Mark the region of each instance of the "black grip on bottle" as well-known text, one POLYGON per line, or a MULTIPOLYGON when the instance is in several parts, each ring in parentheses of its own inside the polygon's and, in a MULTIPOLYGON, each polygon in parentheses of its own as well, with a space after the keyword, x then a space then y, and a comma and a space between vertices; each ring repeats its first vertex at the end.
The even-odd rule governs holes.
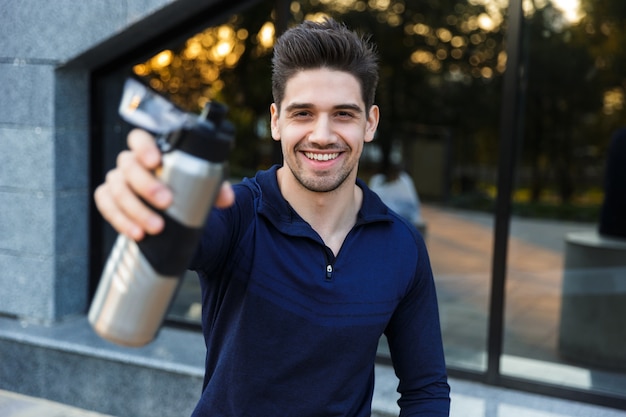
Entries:
POLYGON ((157 235, 146 235, 142 240, 137 243, 141 252, 156 272, 162 275, 175 278, 179 278, 188 267, 197 247, 200 237, 202 228, 192 228, 185 226, 163 212, 159 212, 163 218, 165 223, 163 231, 157 235))
POLYGON ((191 128, 185 129, 181 132, 177 142, 175 148, 179 150, 205 160, 216 163, 220 163, 224 162, 228 159, 233 142, 234 128, 232 124, 227 121, 223 121, 217 129, 212 122, 201 120, 191 128))

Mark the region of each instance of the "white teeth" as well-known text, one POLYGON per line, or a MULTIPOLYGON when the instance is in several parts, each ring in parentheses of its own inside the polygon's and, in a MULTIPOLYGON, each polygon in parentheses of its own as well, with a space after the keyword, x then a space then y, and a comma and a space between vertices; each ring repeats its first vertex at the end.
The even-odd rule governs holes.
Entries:
POLYGON ((325 161, 332 160, 338 157, 339 153, 324 154, 320 154, 311 152, 305 152, 306 157, 313 160, 321 161, 325 161))

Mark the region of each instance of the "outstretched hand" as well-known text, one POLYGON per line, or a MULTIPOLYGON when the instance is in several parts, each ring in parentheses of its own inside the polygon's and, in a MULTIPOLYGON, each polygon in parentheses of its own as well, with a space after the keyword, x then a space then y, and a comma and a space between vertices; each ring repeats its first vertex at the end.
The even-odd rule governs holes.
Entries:
MULTIPOLYGON (((161 165, 161 154, 152 136, 144 130, 136 129, 130 132, 128 136, 128 150, 123 151, 118 155, 116 167, 107 173, 104 183, 97 187, 94 193, 94 199, 99 212, 118 232, 126 235, 134 240, 139 241, 147 234, 157 234, 161 232, 164 226, 164 219, 147 205, 144 201, 157 209, 164 210, 172 203, 172 191, 155 176, 154 171, 161 165)), ((234 204, 234 193, 229 183, 225 181, 218 195, 215 206, 224 208, 234 204)))

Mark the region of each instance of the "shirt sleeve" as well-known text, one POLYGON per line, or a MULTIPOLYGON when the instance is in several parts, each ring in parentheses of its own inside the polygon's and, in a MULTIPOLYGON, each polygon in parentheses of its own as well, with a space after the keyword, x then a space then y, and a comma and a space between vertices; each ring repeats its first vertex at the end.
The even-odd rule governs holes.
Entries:
POLYGON ((400 417, 415 416, 448 417, 450 408, 450 388, 447 382, 447 377, 435 287, 429 259, 423 239, 418 238, 418 255, 415 282, 400 303, 385 332, 389 343, 391 357, 396 375, 399 379, 398 391, 400 395, 398 402, 401 410, 400 417))
POLYGON ((208 274, 221 268, 228 258, 236 243, 243 227, 246 223, 246 216, 250 217, 254 210, 252 194, 248 186, 234 185, 235 201, 234 205, 225 209, 212 209, 204 225, 200 241, 189 267, 190 270, 204 272, 208 274))

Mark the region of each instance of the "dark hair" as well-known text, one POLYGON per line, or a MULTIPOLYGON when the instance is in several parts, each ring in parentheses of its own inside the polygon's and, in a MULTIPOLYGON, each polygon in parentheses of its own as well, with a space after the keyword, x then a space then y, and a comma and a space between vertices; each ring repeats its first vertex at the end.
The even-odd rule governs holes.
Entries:
POLYGON ((302 70, 324 68, 346 72, 355 76, 361 87, 362 96, 367 111, 374 103, 375 93, 378 81, 378 59, 375 46, 368 37, 364 37, 349 29, 343 24, 331 19, 327 19, 321 22, 306 21, 295 27, 288 29, 277 41, 274 47, 272 81, 272 90, 274 101, 279 108, 284 97, 285 87, 288 80, 302 70))

